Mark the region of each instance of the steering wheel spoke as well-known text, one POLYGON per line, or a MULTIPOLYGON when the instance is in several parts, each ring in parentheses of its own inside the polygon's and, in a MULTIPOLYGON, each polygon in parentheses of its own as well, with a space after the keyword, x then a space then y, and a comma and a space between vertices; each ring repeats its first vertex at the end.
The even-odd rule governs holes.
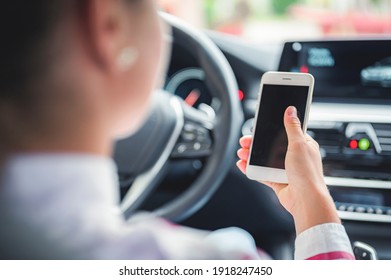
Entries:
POLYGON ((209 130, 197 125, 189 123, 190 124, 186 124, 183 132, 171 155, 171 158, 176 159, 192 158, 196 158, 205 157, 210 155, 212 150, 212 139, 209 130))
POLYGON ((213 143, 213 137, 212 139, 214 125, 213 120, 211 116, 202 111, 189 106, 184 103, 182 103, 185 121, 181 134, 172 152, 171 157, 173 159, 186 159, 203 158, 208 156, 212 153, 213 143))

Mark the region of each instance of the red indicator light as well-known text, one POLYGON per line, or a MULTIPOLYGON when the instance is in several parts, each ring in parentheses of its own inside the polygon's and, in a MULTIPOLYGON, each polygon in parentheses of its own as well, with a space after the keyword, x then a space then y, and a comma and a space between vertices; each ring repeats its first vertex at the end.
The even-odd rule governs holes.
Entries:
POLYGON ((201 95, 200 91, 197 89, 195 89, 191 91, 185 99, 185 101, 189 106, 193 107, 195 104, 199 99, 201 95))
POLYGON ((308 67, 304 65, 305 66, 301 66, 300 68, 300 72, 303 73, 309 73, 309 68, 308 67))
POLYGON ((243 100, 245 96, 243 91, 241 90, 238 91, 239 100, 242 101, 243 100))
POLYGON ((356 140, 351 140, 349 143, 349 147, 352 149, 357 149, 358 147, 358 141, 356 140))

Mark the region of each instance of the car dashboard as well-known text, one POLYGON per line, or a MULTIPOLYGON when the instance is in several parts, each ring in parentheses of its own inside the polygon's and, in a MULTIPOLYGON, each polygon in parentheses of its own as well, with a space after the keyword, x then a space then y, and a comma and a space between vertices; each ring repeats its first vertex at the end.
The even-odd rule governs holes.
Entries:
MULTIPOLYGON (((315 78, 314 96, 308 126, 308 133, 319 143, 324 166, 325 180, 335 201, 335 205, 352 241, 360 241, 368 243, 376 249, 380 259, 391 259, 391 40, 382 39, 364 40, 345 40, 299 41, 273 45, 255 46, 244 43, 234 38, 216 33, 208 33, 209 37, 217 44, 224 54, 232 67, 239 86, 238 97, 241 101, 245 119, 242 129, 242 135, 250 134, 256 107, 260 78, 264 72, 274 70, 293 72, 310 72, 315 78)), ((273 257, 281 259, 293 257, 291 249, 294 238, 294 229, 291 217, 282 208, 270 190, 254 182, 250 181, 237 171, 234 164, 221 188, 211 201, 200 211, 183 223, 187 225, 205 229, 215 229, 228 226, 239 226, 249 231, 255 238, 259 246, 266 248, 273 257)), ((174 53, 165 88, 169 91, 182 97, 189 105, 198 107, 206 105, 217 110, 218 106, 204 82, 204 73, 191 55, 174 44, 174 53)))
POLYGON ((341 218, 362 221, 371 221, 391 223, 391 117, 390 113, 391 103, 391 68, 381 63, 391 58, 391 41, 383 40, 344 41, 297 42, 289 42, 285 44, 280 61, 279 70, 295 72, 309 72, 314 75, 316 82, 314 93, 314 104, 310 118, 308 131, 320 144, 323 159, 326 182, 329 186, 341 218))

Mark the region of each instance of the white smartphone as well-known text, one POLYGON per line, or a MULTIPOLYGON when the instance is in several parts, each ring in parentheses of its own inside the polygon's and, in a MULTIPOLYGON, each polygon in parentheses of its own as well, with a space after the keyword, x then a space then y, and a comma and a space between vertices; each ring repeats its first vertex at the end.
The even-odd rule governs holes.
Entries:
POLYGON ((303 73, 271 72, 267 72, 262 76, 257 108, 253 128, 253 138, 247 165, 246 175, 250 179, 269 182, 288 183, 288 181, 285 170, 285 159, 288 142, 283 120, 285 110, 290 106, 295 106, 298 112, 298 116, 301 122, 303 131, 305 132, 312 96, 314 84, 314 79, 312 75, 303 73))

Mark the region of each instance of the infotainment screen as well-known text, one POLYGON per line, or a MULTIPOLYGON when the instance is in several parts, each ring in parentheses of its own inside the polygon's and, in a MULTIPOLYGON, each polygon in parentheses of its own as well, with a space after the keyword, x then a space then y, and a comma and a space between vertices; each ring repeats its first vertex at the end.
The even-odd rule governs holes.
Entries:
POLYGON ((375 101, 387 102, 391 103, 391 40, 369 40, 367 41, 328 41, 306 42, 289 42, 285 44, 281 58, 279 68, 280 71, 296 72, 310 72, 315 78, 314 99, 331 98, 355 99, 367 102, 375 101))

